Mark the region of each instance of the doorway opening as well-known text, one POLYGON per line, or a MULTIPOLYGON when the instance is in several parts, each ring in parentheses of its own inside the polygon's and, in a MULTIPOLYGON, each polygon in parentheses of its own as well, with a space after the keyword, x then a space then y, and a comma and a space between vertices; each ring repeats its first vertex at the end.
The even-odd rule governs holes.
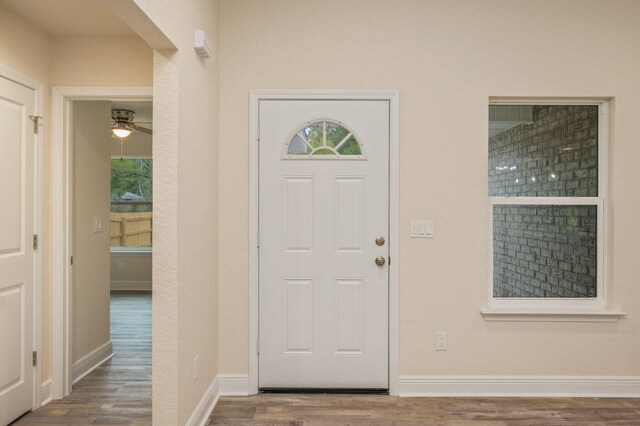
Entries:
MULTIPOLYGON (((72 334, 73 390, 80 390, 104 381, 105 374, 91 374, 118 369, 120 377, 148 388, 147 400, 151 399, 151 292, 153 216, 152 177, 152 101, 75 100, 71 103, 72 186, 72 271, 73 293, 72 334)), ((122 386, 107 380, 104 384, 122 386)))
POLYGON ((59 399, 69 395, 73 389, 75 395, 94 380, 109 378, 110 374, 100 374, 103 369, 126 368, 118 371, 124 374, 134 373, 130 380, 148 388, 148 395, 138 394, 151 404, 151 280, 153 220, 152 179, 152 104, 150 88, 54 88, 53 204, 54 230, 58 224, 59 234, 53 236, 54 246, 53 254, 62 261, 56 264, 52 286, 53 311, 52 316, 53 347, 52 368, 52 398, 59 399), (131 111, 125 118, 122 111, 131 111))

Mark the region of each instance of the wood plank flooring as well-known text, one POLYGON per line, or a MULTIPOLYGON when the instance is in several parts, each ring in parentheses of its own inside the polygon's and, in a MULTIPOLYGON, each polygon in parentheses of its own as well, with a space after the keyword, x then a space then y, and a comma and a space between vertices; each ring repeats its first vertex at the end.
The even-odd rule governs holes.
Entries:
MULTIPOLYGON (((640 425, 640 399, 552 398, 402 398, 373 395, 330 395, 263 394, 249 397, 221 397, 208 421, 208 425, 459 425, 543 425, 640 425)), ((147 293, 113 293, 111 303, 112 339, 115 357, 75 385, 72 394, 63 400, 55 401, 13 423, 20 426, 37 425, 123 425, 138 426, 151 424, 151 295, 147 293)))
POLYGON ((528 425, 640 425, 640 399, 554 398, 405 398, 371 395, 309 395, 287 394, 262 394, 249 397, 221 397, 206 425, 390 425, 511 425, 515 426, 528 425))
POLYGON ((151 293, 118 292, 111 295, 111 338, 115 356, 76 384, 68 397, 51 403, 23 417, 13 424, 18 426, 37 425, 97 425, 112 424, 138 426, 151 424, 151 293))

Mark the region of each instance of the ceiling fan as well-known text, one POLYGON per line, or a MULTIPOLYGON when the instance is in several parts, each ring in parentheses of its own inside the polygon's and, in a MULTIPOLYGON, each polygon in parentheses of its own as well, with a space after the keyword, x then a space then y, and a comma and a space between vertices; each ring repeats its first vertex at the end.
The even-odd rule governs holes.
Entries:
POLYGON ((112 109, 111 114, 112 122, 112 126, 111 128, 114 135, 120 138, 124 138, 130 135, 134 130, 145 134, 152 135, 152 129, 139 126, 135 121, 134 123, 135 112, 127 109, 112 109))

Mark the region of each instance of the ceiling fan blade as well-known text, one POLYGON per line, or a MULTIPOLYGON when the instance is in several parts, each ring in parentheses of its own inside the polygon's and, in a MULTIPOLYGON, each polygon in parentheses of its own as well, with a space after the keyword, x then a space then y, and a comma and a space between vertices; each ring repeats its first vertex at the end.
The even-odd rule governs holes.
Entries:
POLYGON ((152 129, 147 128, 139 126, 134 123, 130 123, 129 125, 132 129, 145 134, 152 135, 152 129))

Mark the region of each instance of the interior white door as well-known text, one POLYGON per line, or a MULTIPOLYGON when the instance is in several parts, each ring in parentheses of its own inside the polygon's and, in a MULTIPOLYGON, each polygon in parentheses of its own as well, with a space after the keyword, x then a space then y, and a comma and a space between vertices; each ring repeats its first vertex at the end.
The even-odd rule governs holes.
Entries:
POLYGON ((33 394, 33 369, 31 359, 33 344, 33 305, 34 253, 32 239, 34 224, 34 139, 33 125, 28 116, 35 114, 34 91, 0 77, 0 200, 0 410, 0 424, 6 424, 32 408, 33 394))
POLYGON ((259 388, 305 388, 388 389, 388 312, 389 152, 389 102, 380 100, 261 100, 259 104, 259 241, 259 388))

